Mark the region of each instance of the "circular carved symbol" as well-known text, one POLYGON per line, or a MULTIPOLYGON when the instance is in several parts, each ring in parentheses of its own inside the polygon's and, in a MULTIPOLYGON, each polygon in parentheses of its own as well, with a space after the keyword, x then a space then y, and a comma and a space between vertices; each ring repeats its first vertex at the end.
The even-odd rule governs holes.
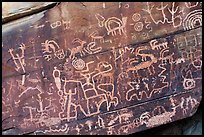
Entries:
POLYGON ((189 89, 193 89, 195 86, 195 80, 193 79, 184 79, 183 85, 184 87, 184 89, 189 90, 189 89))
POLYGON ((82 70, 85 66, 85 62, 81 59, 76 59, 72 61, 72 64, 74 68, 78 70, 82 70))
POLYGON ((134 26, 135 31, 142 31, 143 27, 143 23, 141 22, 137 22, 134 26))
POLYGON ((137 13, 135 13, 135 15, 134 13, 132 17, 133 21, 135 21, 136 22, 140 20, 141 19, 141 15, 137 13))

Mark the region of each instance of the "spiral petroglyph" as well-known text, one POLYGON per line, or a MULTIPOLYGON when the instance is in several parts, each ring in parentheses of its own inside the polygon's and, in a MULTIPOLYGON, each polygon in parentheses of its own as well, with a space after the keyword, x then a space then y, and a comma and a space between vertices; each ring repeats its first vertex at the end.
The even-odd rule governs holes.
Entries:
POLYGON ((85 66, 85 62, 81 59, 74 59, 72 62, 73 67, 77 70, 82 70, 85 66))

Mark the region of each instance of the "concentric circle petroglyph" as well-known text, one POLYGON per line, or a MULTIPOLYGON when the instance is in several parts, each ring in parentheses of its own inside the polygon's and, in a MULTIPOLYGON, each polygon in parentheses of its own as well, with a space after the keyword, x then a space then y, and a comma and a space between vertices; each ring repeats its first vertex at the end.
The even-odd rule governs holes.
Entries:
POLYGON ((134 26, 135 31, 142 31, 143 27, 143 23, 141 22, 137 22, 134 26))
POLYGON ((132 17, 133 21, 135 21, 136 22, 140 20, 141 19, 141 15, 139 13, 135 13, 135 15, 134 13, 132 17))
POLYGON ((73 67, 78 70, 82 70, 85 66, 85 62, 81 59, 74 59, 72 62, 73 67))
POLYGON ((187 15, 183 21, 183 24, 184 30, 189 30, 194 28, 200 25, 202 25, 202 11, 200 8, 199 10, 195 10, 191 12, 188 14, 187 15))

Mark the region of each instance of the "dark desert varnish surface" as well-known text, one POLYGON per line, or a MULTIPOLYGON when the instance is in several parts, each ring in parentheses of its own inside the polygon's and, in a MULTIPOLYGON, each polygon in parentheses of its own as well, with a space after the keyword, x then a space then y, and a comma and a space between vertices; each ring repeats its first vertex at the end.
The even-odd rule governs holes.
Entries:
POLYGON ((10 128, 18 129, 18 134, 24 134, 33 132, 35 134, 130 134, 188 117, 194 114, 201 100, 202 62, 202 2, 106 2, 85 2, 81 3, 73 2, 63 2, 53 8, 7 23, 2 26, 2 52, 3 56, 2 61, 2 79, 2 131, 10 128))

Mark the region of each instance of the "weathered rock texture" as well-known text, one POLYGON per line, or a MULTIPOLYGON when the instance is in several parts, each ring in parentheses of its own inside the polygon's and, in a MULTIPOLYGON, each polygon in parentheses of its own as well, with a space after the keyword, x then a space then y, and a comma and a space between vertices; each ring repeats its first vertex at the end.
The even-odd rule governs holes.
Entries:
POLYGON ((141 132, 134 133, 133 135, 202 135, 202 109, 203 105, 200 105, 198 109, 194 115, 190 117, 180 120, 174 122, 159 126, 159 127, 152 128, 141 132))
POLYGON ((2 92, 2 131, 11 128, 15 130, 14 134, 25 134, 29 133, 38 134, 130 134, 188 117, 194 114, 201 100, 202 60, 202 6, 200 2, 141 2, 128 3, 114 2, 83 3, 70 2, 66 3, 62 3, 49 10, 24 18, 3 25, 2 36, 3 71, 2 92))

